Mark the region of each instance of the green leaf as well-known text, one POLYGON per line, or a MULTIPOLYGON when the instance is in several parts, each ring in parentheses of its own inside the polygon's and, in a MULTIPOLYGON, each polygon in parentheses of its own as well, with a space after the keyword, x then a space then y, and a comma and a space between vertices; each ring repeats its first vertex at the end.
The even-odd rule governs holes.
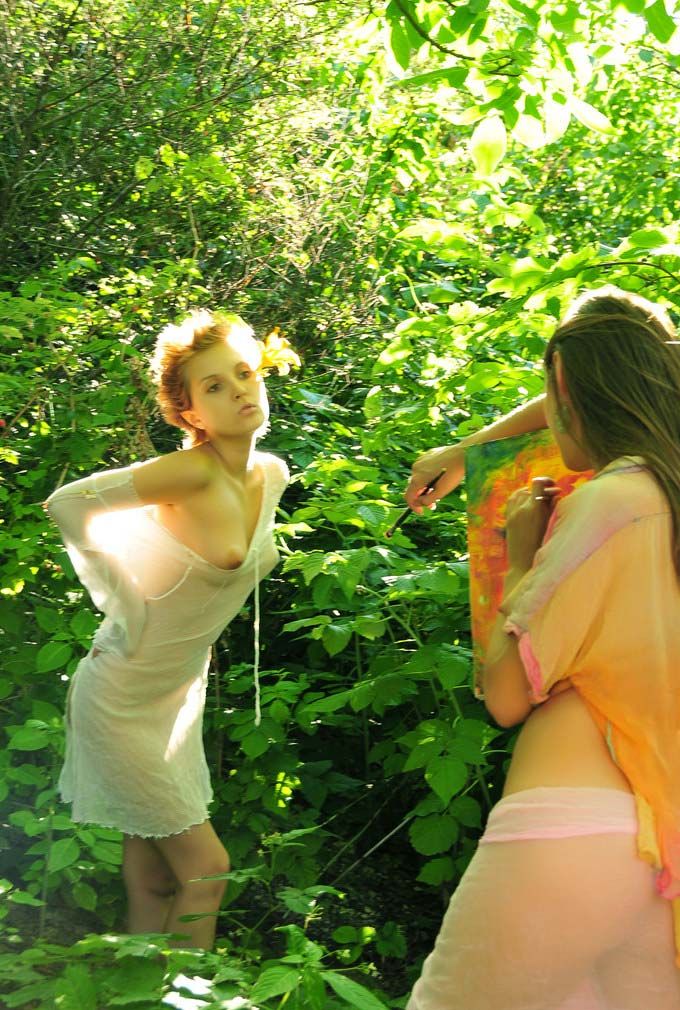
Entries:
POLYGON ((57 980, 55 988, 55 1000, 54 1005, 61 1010, 98 1010, 97 989, 86 966, 81 963, 67 965, 62 976, 57 980))
POLYGON ((97 904, 97 895, 95 890, 87 883, 80 881, 73 886, 72 893, 75 901, 78 906, 89 911, 94 911, 97 904))
POLYGON ((84 638, 88 637, 93 633, 97 626, 97 620, 94 614, 88 610, 80 609, 73 617, 70 622, 70 626, 74 633, 80 638, 84 638))
POLYGON ((422 868, 416 880, 436 886, 453 878, 455 870, 453 861, 450 857, 446 856, 428 861, 422 868))
POLYGON ((75 863, 80 858, 80 847, 74 838, 64 838, 52 843, 49 853, 47 867, 48 873, 55 873, 75 863))
POLYGON ((277 965, 267 969, 260 975, 250 993, 250 1001, 257 1002, 269 999, 274 996, 281 995, 294 990, 298 985, 300 974, 297 969, 277 965))
POLYGON ((383 411, 382 396, 382 387, 379 385, 375 385, 368 392, 364 401, 363 409, 365 417, 370 420, 380 417, 383 411))
POLYGON ((396 82, 395 86, 399 87, 414 88, 438 84, 443 84, 453 88, 460 88, 465 81, 469 72, 467 67, 456 66, 414 75, 396 82))
POLYGON ((136 956, 123 956, 106 980, 113 993, 108 999, 110 1006, 121 1006, 153 1000, 153 1007, 159 1006, 165 966, 157 961, 136 956))
POLYGON ((45 903, 44 901, 35 897, 30 893, 20 890, 13 890, 8 896, 7 900, 15 904, 33 907, 42 907, 45 903))
POLYGON ((326 697, 317 699, 305 704, 305 709, 314 712, 333 712, 349 703, 353 694, 353 689, 349 689, 326 697))
POLYGON ((325 555, 323 551, 316 550, 305 553, 303 552, 296 552, 288 557, 285 561, 283 567, 284 572, 301 569, 306 586, 323 570, 325 555))
POLYGON ((665 244, 668 240, 666 235, 658 229, 640 229, 628 236, 628 240, 632 245, 642 248, 654 248, 665 244))
POLYGON ((143 156, 137 159, 134 170, 135 172, 135 177, 140 180, 144 180, 151 176, 155 169, 155 164, 153 160, 147 157, 143 156))
POLYGON ((355 622, 356 631, 363 637, 374 640, 383 636, 386 630, 387 626, 385 621, 381 619, 368 616, 358 616, 355 622))
POLYGON ((402 959, 406 958, 407 954, 407 947, 405 938, 401 929, 395 922, 389 920, 380 928, 375 945, 378 953, 384 956, 395 957, 402 959))
POLYGON ((359 937, 358 930, 353 926, 345 925, 347 926, 342 926, 333 931, 332 938, 337 942, 341 944, 351 944, 356 943, 359 937))
POLYGON ((492 115, 481 121, 475 129, 469 141, 468 150, 474 162, 478 175, 484 178, 491 177, 504 156, 507 148, 507 134, 505 126, 500 116, 492 115))
POLYGON ((369 990, 364 986, 337 972, 329 971, 324 971, 321 976, 340 998, 358 1010, 385 1010, 385 1004, 369 990))
POLYGON ((409 834, 413 847, 423 855, 432 855, 450 850, 458 836, 459 828, 457 820, 452 816, 445 814, 432 814, 425 817, 417 818, 412 824, 409 830, 409 834))
POLYGON ((326 1006, 326 988, 319 970, 308 964, 303 971, 302 988, 304 992, 305 999, 311 1010, 325 1010, 326 1006))
POLYGON ((49 745, 49 734, 46 726, 33 726, 27 725, 14 732, 7 746, 9 750, 17 750, 34 751, 42 749, 49 745))
POLYGON ((676 28, 675 22, 668 14, 663 0, 658 0, 654 4, 646 8, 644 12, 646 20, 650 30, 659 41, 664 44, 670 41, 675 32, 676 28))
POLYGON ((349 624, 343 625, 332 623, 323 628, 322 641, 324 646, 329 655, 334 656, 341 652, 347 646, 352 634, 352 628, 349 624))
POLYGON ((450 813, 464 826, 472 828, 481 829, 481 808, 478 802, 469 796, 459 796, 451 804, 449 808, 450 813))
POLYGON ((267 736, 260 730, 256 728, 249 734, 242 739, 240 746, 249 758, 253 759, 259 757, 269 749, 269 741, 267 736))
POLYGON ((358 506, 356 512, 370 527, 378 527, 388 519, 390 515, 390 507, 376 502, 358 506))
POLYGON ((409 39, 399 22, 394 22, 391 27, 389 34, 389 46, 396 62, 403 70, 407 69, 410 61, 411 47, 409 39))
POLYGON ((616 135, 617 131, 607 117, 597 109, 588 103, 572 97, 569 102, 569 110, 581 123, 590 129, 611 136, 616 135))
POLYGON ((48 672, 65 666, 71 657, 72 653, 72 648, 64 642, 49 642, 39 650, 36 661, 37 671, 40 673, 48 672))
POLYGON ((438 756, 431 759, 428 763, 425 778, 431 788, 444 803, 448 804, 452 797, 464 787, 467 781, 468 776, 466 764, 458 758, 451 756, 438 756))
POLYGON ((34 611, 37 622, 41 629, 51 634, 58 630, 62 623, 62 619, 57 610, 41 606, 37 606, 34 611))
POLYGON ((439 755, 444 747, 444 741, 440 739, 424 739, 414 746, 409 755, 402 770, 406 772, 424 767, 435 757, 439 755))

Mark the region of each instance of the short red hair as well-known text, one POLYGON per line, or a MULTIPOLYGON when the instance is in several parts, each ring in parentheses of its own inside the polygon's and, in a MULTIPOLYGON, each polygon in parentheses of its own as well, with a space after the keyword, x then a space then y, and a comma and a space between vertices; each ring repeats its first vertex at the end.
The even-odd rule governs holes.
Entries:
POLYGON ((184 448, 190 448, 207 441, 206 432, 196 428, 182 416, 182 412, 191 409, 192 405, 185 373, 186 363, 198 353, 235 337, 253 344, 257 358, 261 362, 261 350, 250 326, 238 315, 195 309, 178 324, 169 324, 159 333, 150 363, 150 373, 156 389, 156 399, 163 417, 169 424, 185 431, 184 448))

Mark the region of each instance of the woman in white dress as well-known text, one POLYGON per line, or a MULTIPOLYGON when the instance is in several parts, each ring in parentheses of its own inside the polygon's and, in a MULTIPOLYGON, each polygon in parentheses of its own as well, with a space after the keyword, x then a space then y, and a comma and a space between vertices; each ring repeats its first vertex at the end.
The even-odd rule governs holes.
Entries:
POLYGON ((256 721, 260 721, 257 676, 258 582, 279 560, 272 536, 274 512, 288 479, 285 462, 255 449, 256 437, 267 428, 268 407, 263 377, 266 366, 285 370, 299 359, 278 336, 262 345, 240 317, 195 310, 179 325, 167 326, 159 336, 151 367, 164 419, 187 432, 183 449, 129 467, 97 473, 56 489, 44 506, 59 528, 79 579, 105 617, 93 639, 92 648, 73 674, 67 702, 67 750, 59 782, 62 798, 72 804, 72 820, 116 828, 124 835, 123 875, 128 898, 128 927, 131 932, 174 932, 189 938, 181 944, 210 949, 226 881, 199 879, 229 872, 229 856, 207 817, 212 787, 202 745, 202 721, 211 646, 256 589, 256 721), (181 917, 201 913, 196 921, 182 922, 181 917))

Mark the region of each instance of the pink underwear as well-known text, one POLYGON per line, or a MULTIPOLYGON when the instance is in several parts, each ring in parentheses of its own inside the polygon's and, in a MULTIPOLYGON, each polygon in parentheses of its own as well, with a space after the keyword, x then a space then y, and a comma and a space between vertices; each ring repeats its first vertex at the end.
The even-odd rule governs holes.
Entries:
POLYGON ((638 822, 634 796, 630 793, 607 788, 561 787, 538 787, 510 794, 498 802, 490 812, 485 831, 478 844, 518 840, 556 838, 600 834, 637 834, 638 822))

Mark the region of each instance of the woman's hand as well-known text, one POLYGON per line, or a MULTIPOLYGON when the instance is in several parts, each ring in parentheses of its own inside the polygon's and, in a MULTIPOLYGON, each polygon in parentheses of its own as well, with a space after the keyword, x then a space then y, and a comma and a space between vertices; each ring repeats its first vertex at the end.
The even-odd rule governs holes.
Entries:
POLYGON ((433 448, 417 458, 412 467, 412 476, 405 493, 407 504, 417 513, 422 512, 423 507, 433 506, 435 502, 454 490, 464 478, 464 448, 460 445, 433 448), (420 493, 430 480, 436 477, 444 469, 446 470, 430 493, 421 497, 420 493))
POLYGON ((535 553, 541 545, 559 489, 551 478, 547 477, 533 478, 531 490, 524 488, 513 493, 508 500, 506 512, 506 538, 509 568, 518 572, 525 572, 531 568, 535 553))

